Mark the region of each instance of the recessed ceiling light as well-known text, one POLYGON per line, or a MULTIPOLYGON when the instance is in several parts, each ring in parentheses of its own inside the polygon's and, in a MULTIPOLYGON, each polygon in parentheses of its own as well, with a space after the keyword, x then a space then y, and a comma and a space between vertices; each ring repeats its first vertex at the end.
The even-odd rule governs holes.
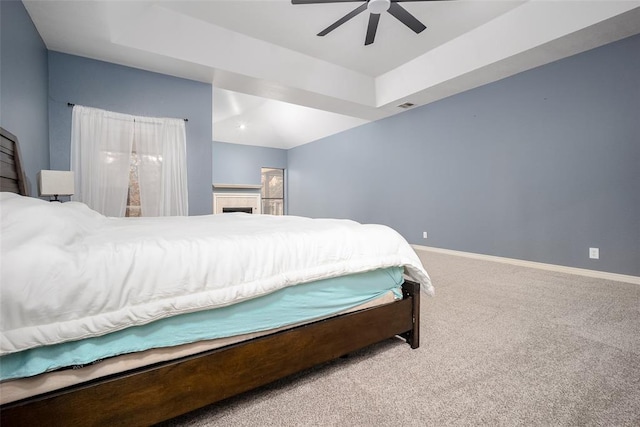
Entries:
POLYGON ((241 130, 243 130, 247 127, 246 126, 244 123, 240 123, 242 124, 239 124, 238 128, 241 130))

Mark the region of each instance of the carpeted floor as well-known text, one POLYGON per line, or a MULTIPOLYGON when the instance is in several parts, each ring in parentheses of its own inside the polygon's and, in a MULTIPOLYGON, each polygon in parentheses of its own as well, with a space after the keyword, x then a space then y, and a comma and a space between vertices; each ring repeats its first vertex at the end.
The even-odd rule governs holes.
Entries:
POLYGON ((390 340, 338 360, 174 420, 166 425, 223 426, 434 426, 446 425, 640 426, 640 286, 448 255, 423 252, 420 256, 436 287, 436 297, 422 299, 421 347, 413 351, 399 340, 390 340))

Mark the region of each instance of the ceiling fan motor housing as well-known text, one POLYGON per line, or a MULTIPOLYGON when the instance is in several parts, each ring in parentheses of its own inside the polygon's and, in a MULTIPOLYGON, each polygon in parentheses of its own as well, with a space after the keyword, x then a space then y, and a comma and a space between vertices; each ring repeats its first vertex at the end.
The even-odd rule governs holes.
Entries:
POLYGON ((390 6, 391 2, 390 0, 369 0, 367 4, 367 8, 370 13, 376 14, 380 14, 388 10, 390 6))

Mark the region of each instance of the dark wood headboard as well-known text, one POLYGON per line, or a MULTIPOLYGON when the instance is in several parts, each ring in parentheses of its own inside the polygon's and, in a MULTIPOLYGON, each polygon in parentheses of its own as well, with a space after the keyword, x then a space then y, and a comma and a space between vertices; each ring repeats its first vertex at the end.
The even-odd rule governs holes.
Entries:
POLYGON ((1 140, 0 145, 0 191, 17 193, 21 195, 27 195, 27 183, 22 165, 17 137, 0 127, 1 140))

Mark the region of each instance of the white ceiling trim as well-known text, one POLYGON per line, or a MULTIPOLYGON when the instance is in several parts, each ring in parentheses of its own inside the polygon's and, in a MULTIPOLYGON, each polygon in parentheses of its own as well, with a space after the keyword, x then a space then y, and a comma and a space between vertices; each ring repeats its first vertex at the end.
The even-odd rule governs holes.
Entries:
MULTIPOLYGON (((295 91, 302 95, 311 93, 324 100, 321 105, 307 101, 305 106, 350 115, 367 120, 372 120, 398 113, 397 105, 408 100, 417 104, 422 103, 421 99, 413 100, 411 96, 473 72, 496 64, 542 45, 556 41, 567 35, 638 7, 638 2, 625 0, 587 1, 543 0, 530 0, 484 24, 380 76, 373 78, 346 68, 223 28, 164 7, 160 4, 149 4, 139 16, 125 28, 112 32, 112 43, 214 69, 214 85, 223 88, 246 86, 247 80, 254 80, 255 87, 269 87, 286 99, 295 91), (225 77, 217 82, 216 73, 225 77), (361 108, 353 110, 353 104, 359 104, 361 108), (337 105, 345 102, 350 103, 347 107, 337 105)), ((526 70, 529 63, 519 65, 512 60, 510 74, 526 70)), ((114 2, 111 7, 124 7, 121 2, 114 2)), ((477 81, 476 85, 490 82, 477 81)))
MULTIPOLYGON (((374 79, 368 76, 264 41, 249 37, 163 7, 161 3, 150 5, 143 14, 126 28, 122 28, 111 41, 116 44, 173 58, 249 77, 273 82, 291 87, 373 107, 375 102, 374 79)), ((123 3, 115 3, 115 7, 123 3)))
MULTIPOLYGON (((637 7, 637 3, 626 1, 565 1, 531 0, 478 28, 432 50, 401 66, 376 78, 376 86, 377 106, 397 105, 415 93, 421 92, 446 82, 519 55, 532 49, 555 41, 559 42, 565 36, 604 21, 610 18, 630 11, 637 7)), ((530 68, 532 63, 526 62, 519 64, 512 62, 510 74, 515 74, 530 68)), ((549 57, 535 65, 541 65, 557 58, 549 57)), ((475 82, 483 85, 494 80, 475 82)), ((603 44, 609 41, 600 39, 598 43, 603 44)), ((567 50, 563 48, 563 55, 567 55, 567 50)))
POLYGON ((25 6, 48 49, 180 77, 212 83, 214 95, 214 117, 212 121, 214 139, 220 141, 288 148, 404 111, 396 106, 407 101, 419 106, 640 32, 640 0, 469 0, 407 3, 407 9, 427 25, 428 30, 417 36, 388 14, 382 17, 375 43, 367 48, 362 45, 368 16, 361 14, 323 38, 314 34, 355 7, 353 3, 293 6, 289 0, 130 1, 100 0, 86 1, 24 0, 25 6), (240 134, 238 123, 245 123, 245 130, 240 134), (235 109, 223 102, 235 102, 235 109))

